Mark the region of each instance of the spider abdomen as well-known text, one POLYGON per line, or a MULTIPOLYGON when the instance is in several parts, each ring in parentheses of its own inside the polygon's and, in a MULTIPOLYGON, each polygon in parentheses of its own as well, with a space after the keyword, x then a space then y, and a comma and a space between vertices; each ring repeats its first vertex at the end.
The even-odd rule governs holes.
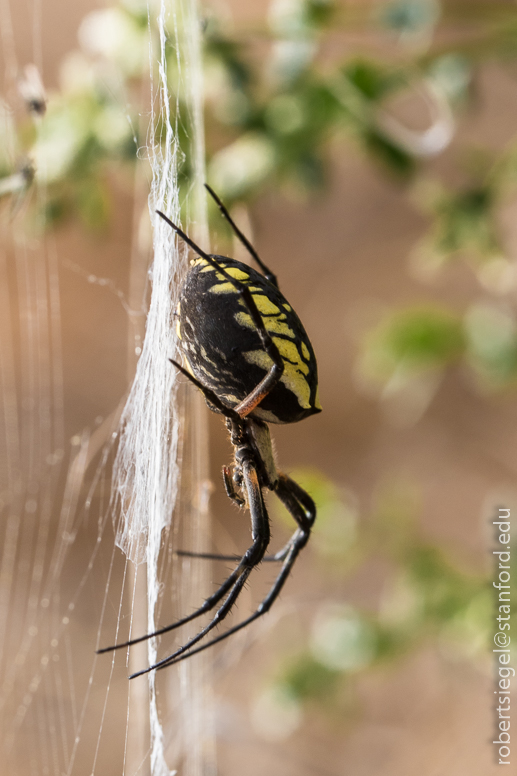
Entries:
MULTIPOLYGON (((238 291, 238 287, 203 258, 193 259, 180 297, 178 328, 181 349, 194 376, 215 393, 224 404, 233 408, 248 396, 266 375, 273 363, 269 355, 265 352, 261 339, 245 302, 238 291)), ((295 422, 321 410, 318 399, 317 365, 311 343, 299 318, 277 287, 252 268, 238 261, 220 256, 212 256, 236 282, 248 287, 265 326, 280 353, 285 368, 281 379, 250 415, 267 422, 282 423, 295 422)))

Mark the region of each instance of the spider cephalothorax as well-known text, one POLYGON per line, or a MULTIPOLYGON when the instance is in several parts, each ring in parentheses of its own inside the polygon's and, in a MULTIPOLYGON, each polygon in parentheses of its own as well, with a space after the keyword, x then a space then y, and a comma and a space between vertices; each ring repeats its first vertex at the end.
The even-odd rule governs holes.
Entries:
POLYGON ((202 391, 210 408, 224 416, 234 450, 234 465, 222 469, 227 495, 239 506, 250 511, 252 543, 241 558, 204 554, 200 557, 235 560, 236 566, 224 583, 193 613, 155 632, 101 651, 128 646, 174 629, 214 609, 215 614, 205 627, 172 654, 133 676, 171 665, 226 638, 267 612, 279 594, 300 551, 307 543, 316 514, 314 501, 295 481, 277 470, 267 423, 291 423, 320 411, 316 361, 310 341, 299 318, 279 290, 276 278, 261 260, 247 239, 240 231, 215 193, 206 186, 222 213, 258 264, 263 274, 236 260, 206 253, 163 214, 158 213, 195 252, 181 292, 177 313, 177 332, 185 366, 171 362, 202 391), (254 568, 263 560, 280 561, 281 568, 267 596, 249 617, 212 639, 203 640, 229 613, 254 568), (263 494, 266 489, 275 493, 296 522, 297 528, 285 547, 272 556, 266 555, 270 540, 269 518, 263 494))

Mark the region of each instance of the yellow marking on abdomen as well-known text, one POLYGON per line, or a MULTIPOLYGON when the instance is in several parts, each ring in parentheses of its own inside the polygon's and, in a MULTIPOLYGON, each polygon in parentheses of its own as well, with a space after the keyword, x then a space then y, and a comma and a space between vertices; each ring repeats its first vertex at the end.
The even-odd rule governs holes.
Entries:
POLYGON ((187 356, 184 353, 185 367, 189 373, 193 376, 194 376, 194 374, 192 366, 187 356))
POLYGON ((218 368, 218 364, 210 358, 209 357, 205 348, 203 345, 200 345, 200 352, 203 359, 217 369, 218 368))
POLYGON ((230 394, 223 394, 222 393, 221 398, 231 403, 237 404, 239 402, 238 398, 234 395, 230 394))
MULTIPOLYGON (((284 362, 284 371, 280 380, 295 396, 300 406, 304 409, 310 409, 310 388, 305 378, 296 367, 295 365, 284 362)), ((256 350, 243 353, 245 360, 262 368, 267 372, 271 369, 273 362, 271 358, 262 350, 256 350)))
POLYGON ((316 391, 314 403, 314 407, 319 410, 321 410, 323 409, 320 403, 319 396, 319 385, 316 389, 316 391))
MULTIPOLYGON (((262 318, 267 331, 273 334, 282 335, 293 338, 295 337, 293 330, 285 323, 276 318, 262 318)), ((241 325, 247 328, 255 330, 257 328, 251 317, 248 313, 239 312, 234 315, 235 320, 241 325)))
POLYGON ((280 309, 265 295, 252 293, 252 297, 260 313, 264 315, 272 315, 279 314, 281 313, 280 309))
POLYGON ((227 294, 231 293, 238 294, 239 292, 237 288, 233 284, 231 281, 224 283, 217 283, 210 287, 209 293, 218 294, 227 294))
POLYGON ((272 338, 277 347, 281 355, 281 356, 306 375, 309 373, 309 367, 301 360, 300 355, 295 343, 289 340, 281 339, 277 337, 272 338))
POLYGON ((249 279, 249 274, 240 269, 236 267, 225 267, 226 273, 235 279, 239 281, 243 281, 249 279))
POLYGON ((204 258, 197 258, 190 261, 191 266, 194 267, 199 266, 204 268, 200 270, 200 273, 205 272, 215 271, 217 269, 204 258))
MULTIPOLYGON (((226 275, 220 273, 216 276, 222 280, 228 275, 238 281, 244 281, 249 279, 249 274, 236 267, 227 267, 221 262, 219 269, 224 269, 226 275)), ((210 264, 204 259, 199 259, 192 262, 192 266, 204 266, 200 271, 200 273, 212 271, 216 271, 217 268, 210 264)))

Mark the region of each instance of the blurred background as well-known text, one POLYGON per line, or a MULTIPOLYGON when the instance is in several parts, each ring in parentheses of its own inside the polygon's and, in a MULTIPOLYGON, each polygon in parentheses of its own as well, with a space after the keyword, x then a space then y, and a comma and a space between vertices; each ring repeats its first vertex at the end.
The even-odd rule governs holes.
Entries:
MULTIPOLYGON (((279 465, 312 494, 320 509, 312 538, 271 614, 212 654, 211 673, 217 764, 205 773, 234 774, 410 775, 489 774, 496 771, 492 644, 495 616, 492 520, 498 508, 516 504, 517 268, 517 10, 513 0, 283 0, 214 2, 199 7, 203 36, 207 178, 279 279, 280 287, 303 321, 317 354, 323 413, 293 426, 272 426, 279 465)), ((93 664, 97 642, 112 643, 116 621, 129 618, 131 599, 119 595, 129 568, 114 544, 109 508, 111 444, 144 339, 151 238, 147 201, 150 177, 145 150, 149 121, 148 37, 155 34, 154 13, 138 0, 116 5, 25 1, 1 6, 3 76, 0 155, 2 442, 2 538, 0 584, 2 756, 8 774, 149 773, 148 754, 133 768, 126 741, 128 690, 126 656, 93 664)), ((221 418, 207 412, 210 439, 212 548, 229 554, 247 547, 249 520, 228 502, 219 473, 232 454, 221 418)), ((188 107, 181 101, 174 45, 168 44, 169 84, 184 156, 180 170, 180 197, 187 226, 192 179, 188 107)), ((209 208, 212 251, 246 260, 214 208, 209 208)), ((242 595, 237 615, 244 618, 265 594, 274 572, 266 566, 242 595)), ((270 498, 274 547, 281 547, 292 530, 289 519, 270 498)), ((164 582, 161 623, 181 613, 166 614, 173 593, 164 582)), ((214 562, 209 573, 214 585, 225 577, 226 564, 214 562)), ((173 685, 172 668, 160 676, 162 699, 173 685)), ((163 540, 180 547, 177 534, 163 540)))

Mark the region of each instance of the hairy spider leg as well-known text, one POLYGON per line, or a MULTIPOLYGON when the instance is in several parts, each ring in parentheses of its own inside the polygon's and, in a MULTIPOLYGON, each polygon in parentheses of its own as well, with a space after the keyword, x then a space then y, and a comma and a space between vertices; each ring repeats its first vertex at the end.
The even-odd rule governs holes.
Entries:
POLYGON ((260 258, 257 252, 251 243, 237 226, 230 215, 228 210, 218 196, 210 186, 205 183, 205 187, 217 205, 224 218, 227 220, 238 238, 250 254, 260 267, 263 272, 266 279, 278 288, 278 282, 276 276, 265 264, 260 258))
POLYGON ((252 615, 215 638, 187 652, 173 656, 159 665, 159 669, 165 668, 202 651, 222 641, 250 624, 268 611, 280 593, 291 571, 295 561, 299 553, 307 543, 316 514, 315 504, 308 494, 296 483, 285 475, 281 475, 279 485, 275 491, 295 520, 299 527, 292 537, 288 545, 289 548, 281 569, 270 591, 252 615))
POLYGON ((210 255, 206 253, 163 213, 157 209, 157 214, 170 225, 179 236, 200 256, 231 282, 244 301, 255 325, 265 351, 273 363, 266 375, 247 397, 234 408, 242 419, 252 412, 265 397, 270 393, 280 380, 284 372, 284 362, 277 347, 267 329, 257 307, 250 290, 246 286, 235 279, 210 255))
POLYGON ((264 501, 256 470, 251 461, 245 461, 243 465, 243 472, 248 494, 248 499, 251 518, 253 543, 243 556, 241 563, 242 570, 240 575, 233 585, 226 599, 216 613, 212 620, 184 645, 167 657, 148 667, 128 677, 132 679, 156 669, 162 668, 179 658, 201 640, 227 616, 233 606, 253 569, 260 563, 265 553, 270 540, 269 518, 264 501))
MULTIPOLYGON (((176 556, 197 558, 211 560, 231 562, 232 561, 239 561, 242 557, 238 555, 229 555, 214 553, 201 553, 185 550, 176 550, 175 552, 176 556)), ((266 555, 262 558, 262 562, 278 562, 284 559, 282 557, 278 557, 276 553, 275 555, 266 555)))
MULTIPOLYGON (((300 526, 302 531, 310 530, 315 518, 316 510, 313 500, 296 482, 283 473, 279 472, 279 479, 274 491, 289 512, 300 526), (307 515, 311 516, 307 524, 307 515)), ((230 561, 239 561, 241 556, 233 555, 226 555, 214 553, 201 553, 179 550, 175 553, 180 556, 191 557, 213 560, 230 561)), ((284 560, 288 553, 294 537, 291 537, 284 547, 273 555, 266 555, 262 558, 262 562, 279 562, 284 560)))
POLYGON ((245 506, 245 500, 237 492, 235 487, 231 475, 229 466, 223 466, 222 472, 223 474, 223 480, 226 492, 228 498, 236 503, 240 507, 245 506))

